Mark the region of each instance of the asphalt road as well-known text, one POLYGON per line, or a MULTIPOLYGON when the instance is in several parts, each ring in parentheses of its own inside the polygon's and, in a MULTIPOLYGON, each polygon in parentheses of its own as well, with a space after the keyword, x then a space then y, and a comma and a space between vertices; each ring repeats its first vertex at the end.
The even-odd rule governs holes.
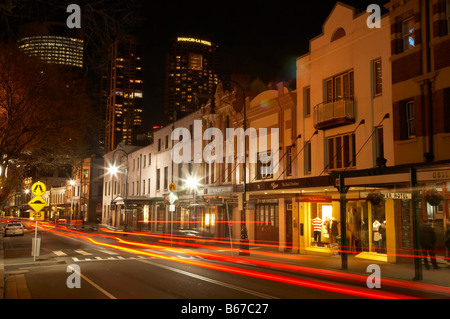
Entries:
POLYGON ((373 298, 378 292, 381 297, 399 297, 412 295, 412 291, 380 291, 344 281, 331 278, 316 278, 273 268, 262 268, 243 263, 229 262, 229 260, 214 260, 199 254, 195 249, 187 249, 193 253, 171 249, 170 244, 166 250, 146 245, 141 238, 133 236, 122 237, 110 235, 106 237, 97 236, 95 232, 87 231, 87 236, 78 232, 50 229, 38 229, 38 236, 41 240, 40 254, 34 259, 31 255, 31 243, 34 236, 34 224, 29 224, 23 236, 7 237, 3 238, 4 250, 4 262, 6 278, 5 299, 73 299, 96 300, 104 299, 151 300, 155 303, 167 304, 167 300, 178 300, 183 302, 171 303, 167 310, 176 313, 203 311, 211 314, 212 308, 194 308, 207 304, 215 307, 215 314, 230 312, 265 311, 281 306, 273 300, 316 300, 373 298))

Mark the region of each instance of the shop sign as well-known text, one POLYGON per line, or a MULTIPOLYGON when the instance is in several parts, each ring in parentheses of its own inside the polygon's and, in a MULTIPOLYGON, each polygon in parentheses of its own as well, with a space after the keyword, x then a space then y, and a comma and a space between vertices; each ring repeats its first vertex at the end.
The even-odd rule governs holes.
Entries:
POLYGON ((296 199, 295 197, 296 202, 332 202, 332 198, 331 196, 321 195, 296 195, 296 199))
POLYGON ((412 197, 411 193, 391 192, 393 193, 382 193, 383 197, 387 199, 412 199, 412 197))
POLYGON ((293 180, 291 181, 276 181, 270 182, 270 184, 269 189, 273 190, 277 189, 296 188, 300 187, 300 181, 298 180, 293 180))
POLYGON ((436 170, 432 171, 421 171, 423 172, 418 171, 417 173, 417 177, 418 181, 433 181, 450 180, 450 170, 436 170))
MULTIPOLYGON (((300 188, 331 186, 331 181, 329 176, 321 176, 319 177, 313 177, 294 179, 285 180, 277 181, 266 181, 247 184, 247 191, 277 190, 300 188)), ((235 192, 243 192, 243 185, 236 185, 235 192)))
POLYGON ((228 186, 211 187, 205 188, 205 194, 212 195, 228 193, 232 193, 234 190, 232 185, 228 186))

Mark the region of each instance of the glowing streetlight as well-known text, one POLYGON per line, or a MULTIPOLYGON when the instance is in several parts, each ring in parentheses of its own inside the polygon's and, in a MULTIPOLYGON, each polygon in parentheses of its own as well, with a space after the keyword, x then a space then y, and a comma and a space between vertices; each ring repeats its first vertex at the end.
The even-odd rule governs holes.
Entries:
POLYGON ((199 179, 195 176, 189 176, 186 181, 186 185, 192 192, 193 190, 197 191, 199 185, 199 179))
POLYGON ((195 176, 189 176, 186 180, 185 184, 187 188, 189 188, 193 193, 193 217, 195 221, 197 217, 196 214, 196 193, 198 189, 199 184, 200 186, 199 179, 195 176))
POLYGON ((113 165, 107 168, 109 174, 116 176, 119 171, 119 168, 117 166, 113 165))
POLYGON ((70 222, 69 222, 71 226, 72 222, 73 210, 74 206, 73 197, 74 187, 76 183, 75 180, 70 180, 69 183, 71 186, 71 204, 70 219, 69 217, 70 222))
MULTIPOLYGON (((129 154, 125 151, 123 149, 117 148, 112 155, 113 161, 115 163, 114 159, 115 155, 117 152, 121 152, 125 155, 126 159, 125 174, 125 192, 124 211, 125 209, 124 216, 124 230, 126 233, 127 229, 127 221, 128 223, 127 216, 127 211, 128 191, 128 158, 129 154)), ((120 168, 114 164, 107 168, 109 174, 113 175, 111 176, 116 176, 119 171, 120 168)))

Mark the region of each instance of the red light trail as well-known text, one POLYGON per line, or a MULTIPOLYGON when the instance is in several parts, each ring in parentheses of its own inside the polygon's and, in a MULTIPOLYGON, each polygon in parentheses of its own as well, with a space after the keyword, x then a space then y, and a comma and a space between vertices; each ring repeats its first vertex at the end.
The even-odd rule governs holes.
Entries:
MULTIPOLYGON (((300 273, 309 274, 322 276, 326 278, 335 278, 349 280, 354 282, 365 283, 367 278, 366 276, 294 265, 290 265, 246 258, 226 256, 221 254, 199 252, 166 246, 136 242, 122 239, 111 235, 99 234, 88 234, 72 230, 65 230, 71 233, 66 234, 53 227, 44 226, 51 231, 57 232, 63 235, 72 236, 87 240, 91 243, 115 249, 147 256, 188 264, 205 268, 212 269, 285 283, 333 292, 341 293, 357 297, 368 298, 398 298, 402 299, 415 297, 408 296, 401 294, 391 293, 371 290, 367 288, 346 287, 341 285, 324 283, 282 275, 276 275, 260 271, 248 270, 235 267, 213 264, 202 261, 195 261, 182 259, 140 249, 126 247, 119 245, 110 244, 97 241, 93 237, 97 236, 116 240, 117 242, 125 245, 149 249, 199 256, 206 259, 235 263, 242 263, 284 270, 294 271, 300 273)), ((450 288, 418 283, 411 283, 397 280, 383 279, 381 284, 385 285, 438 293, 450 294, 450 288)), ((192 243, 188 245, 211 249, 217 249, 216 246, 201 245, 192 243)), ((284 256, 280 254, 263 252, 257 252, 261 254, 284 256)), ((158 242, 170 243, 171 241, 162 239, 158 242)), ((143 235, 140 233, 134 233, 128 232, 128 234, 139 235, 143 235)), ((172 241, 172 243, 178 244, 180 242, 172 241)))

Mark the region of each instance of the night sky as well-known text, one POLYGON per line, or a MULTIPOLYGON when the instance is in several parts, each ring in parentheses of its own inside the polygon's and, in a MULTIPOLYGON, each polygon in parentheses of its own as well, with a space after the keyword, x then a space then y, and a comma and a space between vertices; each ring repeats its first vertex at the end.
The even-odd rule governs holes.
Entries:
MULTIPOLYGON (((144 116, 147 124, 158 124, 163 111, 164 99, 164 79, 165 55, 170 38, 178 36, 189 36, 204 39, 219 44, 222 57, 221 66, 228 73, 240 73, 247 74, 254 78, 259 77, 266 84, 272 81, 287 81, 295 79, 295 62, 298 57, 308 52, 309 40, 321 34, 323 24, 337 2, 329 0, 318 0, 309 2, 288 0, 278 2, 258 1, 233 1, 170 1, 160 2, 146 1, 144 15, 144 26, 141 31, 141 38, 145 45, 145 103, 144 116)), ((365 11, 368 5, 372 3, 381 5, 383 13, 387 12, 382 6, 389 1, 361 0, 340 1, 353 6, 361 11, 365 11)))

